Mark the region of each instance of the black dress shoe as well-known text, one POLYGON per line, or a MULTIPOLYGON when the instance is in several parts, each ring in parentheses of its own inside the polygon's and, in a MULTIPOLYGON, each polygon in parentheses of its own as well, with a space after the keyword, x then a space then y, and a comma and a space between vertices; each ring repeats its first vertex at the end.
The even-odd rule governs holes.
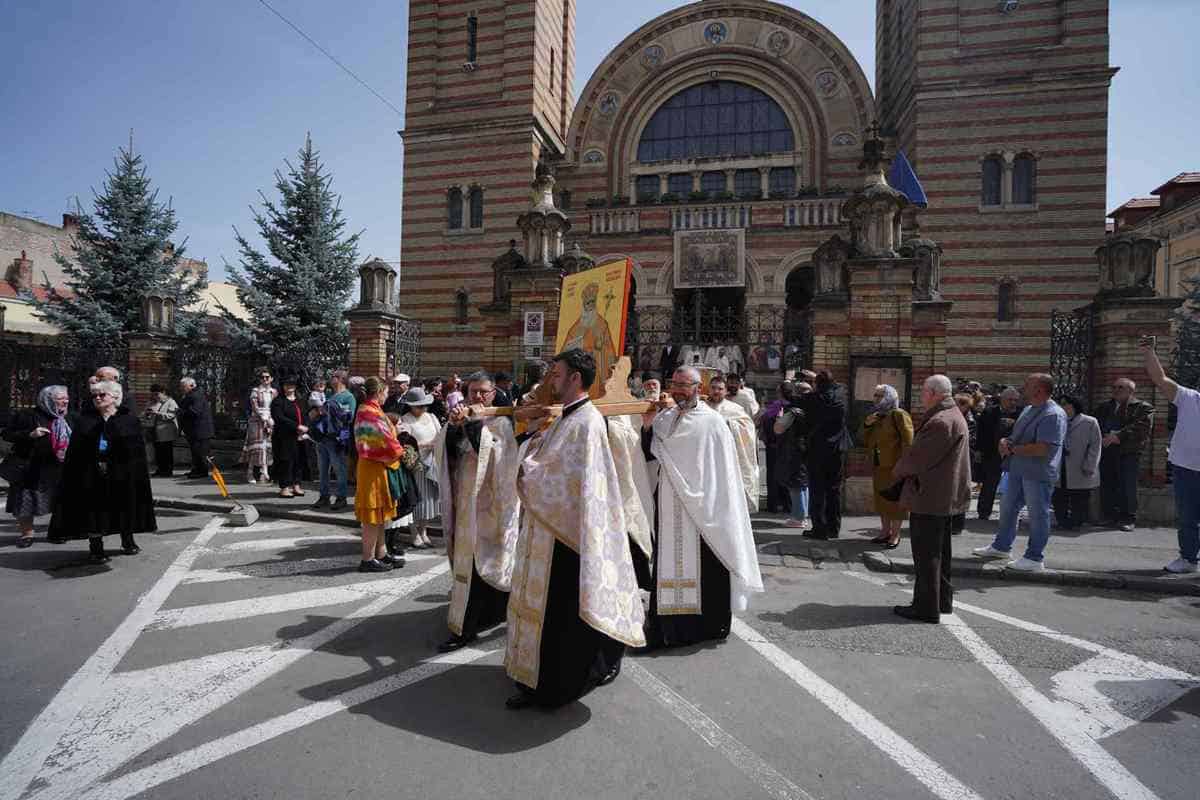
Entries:
POLYGON ((322 494, 312 506, 313 509, 319 509, 326 508, 330 506, 330 498, 322 494))
POLYGON ((139 546, 135 544, 130 544, 128 545, 123 545, 121 549, 124 555, 132 556, 142 552, 139 546))
POLYGON ((330 507, 330 511, 335 512, 343 511, 349 508, 346 498, 340 497, 334 501, 330 507))
POLYGON ((377 560, 383 563, 389 565, 394 569, 398 569, 404 567, 406 563, 404 557, 389 553, 383 557, 377 560))
POLYGON ((392 570, 392 566, 376 559, 361 561, 357 571, 364 573, 380 573, 387 572, 392 570))
POLYGON ((600 686, 605 686, 613 682, 619 675, 621 670, 619 662, 611 668, 600 680, 597 685, 600 686))
POLYGON ((931 617, 919 614, 912 606, 895 606, 893 609, 894 613, 906 619, 933 624, 939 624, 939 619, 937 615, 931 617))
POLYGON ((525 691, 521 691, 509 697, 505 702, 505 707, 510 710, 520 710, 534 705, 534 699, 533 694, 525 691))
POLYGON ((89 564, 105 564, 111 560, 109 556, 105 553, 89 553, 88 560, 89 564))
POLYGON ((455 635, 437 647, 438 652, 445 653, 452 652, 462 648, 473 642, 478 638, 475 634, 469 637, 464 637, 455 635))

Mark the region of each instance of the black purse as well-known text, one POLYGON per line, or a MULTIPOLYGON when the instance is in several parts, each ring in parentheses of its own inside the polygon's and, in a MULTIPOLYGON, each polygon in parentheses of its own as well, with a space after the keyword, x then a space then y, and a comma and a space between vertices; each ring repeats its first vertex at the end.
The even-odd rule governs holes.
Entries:
POLYGON ((11 453, 0 462, 0 476, 12 486, 18 485, 22 483, 26 472, 30 463, 28 459, 18 455, 11 453))

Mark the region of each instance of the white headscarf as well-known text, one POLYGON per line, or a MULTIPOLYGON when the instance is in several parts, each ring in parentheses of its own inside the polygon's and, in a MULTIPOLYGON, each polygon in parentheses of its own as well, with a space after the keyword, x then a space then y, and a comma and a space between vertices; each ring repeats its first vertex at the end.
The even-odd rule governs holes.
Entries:
POLYGON ((890 412, 898 408, 899 399, 897 390, 889 385, 881 385, 876 387, 876 391, 883 391, 884 397, 872 408, 872 413, 882 415, 890 412))

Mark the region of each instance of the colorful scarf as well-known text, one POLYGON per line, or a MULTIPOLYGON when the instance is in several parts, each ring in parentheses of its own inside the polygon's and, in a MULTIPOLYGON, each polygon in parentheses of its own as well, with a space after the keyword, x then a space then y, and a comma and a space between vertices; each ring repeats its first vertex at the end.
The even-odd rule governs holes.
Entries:
POLYGON ((899 407, 899 399, 897 390, 893 387, 889 385, 882 385, 882 390, 885 397, 873 406, 872 413, 879 415, 883 415, 891 412, 899 407))
POLYGON ((374 399, 360 405, 354 423, 354 436, 356 448, 359 458, 390 464, 398 459, 405 450, 397 438, 395 427, 374 399))
POLYGON ((51 445, 56 459, 60 462, 64 461, 72 430, 65 417, 65 411, 61 414, 57 412, 54 401, 55 395, 68 393, 67 387, 60 385, 52 385, 43 388, 38 394, 37 406, 52 418, 51 435, 51 445))

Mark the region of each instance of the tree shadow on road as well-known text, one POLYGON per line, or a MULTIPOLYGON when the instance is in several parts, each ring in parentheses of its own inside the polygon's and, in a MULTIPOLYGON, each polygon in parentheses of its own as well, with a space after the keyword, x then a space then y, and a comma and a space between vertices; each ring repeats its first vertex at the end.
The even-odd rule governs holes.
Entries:
MULTIPOLYGON (((592 715, 587 706, 577 701, 552 712, 525 711, 518 714, 505 708, 504 701, 515 689, 498 660, 505 630, 501 625, 471 644, 471 648, 495 651, 482 659, 489 663, 462 664, 347 709, 348 713, 365 715, 395 728, 489 754, 507 754, 534 748, 555 740, 586 723, 592 715)), ((369 667, 366 672, 301 688, 298 694, 315 703, 378 681, 386 680, 438 656, 436 645, 447 637, 445 605, 401 613, 385 614, 372 618, 323 646, 319 651, 360 659, 369 667)), ((281 629, 278 635, 286 641, 302 636, 336 620, 310 616, 307 622, 281 629)))

